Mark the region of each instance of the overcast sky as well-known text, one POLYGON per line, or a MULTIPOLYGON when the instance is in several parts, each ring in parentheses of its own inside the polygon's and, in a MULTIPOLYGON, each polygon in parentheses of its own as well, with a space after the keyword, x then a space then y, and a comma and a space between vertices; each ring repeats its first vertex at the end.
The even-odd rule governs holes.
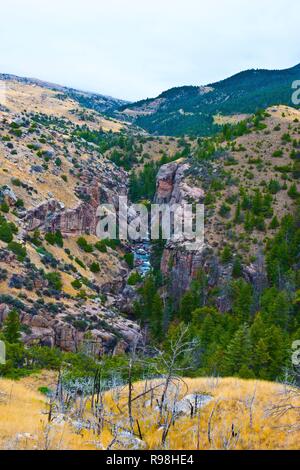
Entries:
POLYGON ((34 77, 62 84, 130 100, 155 96, 170 87, 184 85, 201 85, 216 81, 248 68, 287 68, 300 62, 300 0, 50 0, 0 0, 0 72, 34 77))

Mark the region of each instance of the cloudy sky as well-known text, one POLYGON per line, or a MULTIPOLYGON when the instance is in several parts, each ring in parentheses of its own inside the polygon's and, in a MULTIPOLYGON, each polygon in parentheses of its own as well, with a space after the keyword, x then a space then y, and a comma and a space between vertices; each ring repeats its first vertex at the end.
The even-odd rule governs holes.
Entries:
POLYGON ((246 68, 287 68, 300 62, 300 45, 299 36, 300 0, 90 0, 1 0, 0 5, 0 72, 35 77, 54 82, 130 100, 155 96, 165 89, 186 84, 200 85, 219 80, 246 68))

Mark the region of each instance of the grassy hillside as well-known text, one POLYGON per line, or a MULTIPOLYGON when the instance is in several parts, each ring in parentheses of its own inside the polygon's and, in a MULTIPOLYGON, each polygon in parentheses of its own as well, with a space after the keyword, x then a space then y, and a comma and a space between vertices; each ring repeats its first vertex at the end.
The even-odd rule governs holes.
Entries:
MULTIPOLYGON (((91 402, 88 397, 84 399, 84 411, 79 418, 80 399, 75 400, 66 412, 54 411, 48 423, 49 401, 39 390, 43 386, 54 387, 54 374, 44 373, 40 376, 35 376, 16 382, 0 379, 0 413, 1 417, 0 438, 0 449, 107 449, 139 448, 146 449, 271 449, 296 449, 299 442, 299 430, 290 431, 297 417, 297 410, 292 410, 280 417, 274 415, 273 405, 286 403, 300 406, 299 396, 294 397, 290 389, 276 383, 229 378, 221 379, 214 378, 182 379, 178 400, 195 393, 209 396, 212 400, 197 411, 191 419, 189 411, 178 415, 174 420, 164 444, 162 444, 162 434, 169 416, 165 413, 160 425, 159 412, 155 403, 155 397, 159 397, 159 387, 154 394, 151 406, 150 393, 133 402, 133 415, 134 419, 133 434, 130 430, 127 411, 127 400, 128 390, 124 387, 107 392, 104 396, 105 423, 101 431, 97 431, 95 418, 91 412, 91 402), (137 417, 139 421, 140 432, 137 427, 137 417)), ((140 382, 133 385, 133 399, 148 388, 160 382, 156 381, 151 383, 140 382)))

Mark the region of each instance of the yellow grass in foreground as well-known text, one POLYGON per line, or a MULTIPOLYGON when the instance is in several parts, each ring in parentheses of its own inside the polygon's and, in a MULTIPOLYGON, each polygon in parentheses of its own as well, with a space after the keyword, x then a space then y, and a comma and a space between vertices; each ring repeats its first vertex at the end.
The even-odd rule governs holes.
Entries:
MULTIPOLYGON (((199 378, 197 379, 185 379, 185 384, 181 388, 181 398, 186 395, 197 392, 211 395, 214 399, 208 404, 192 419, 188 416, 180 416, 171 427, 164 448, 173 449, 196 449, 199 444, 199 449, 298 449, 300 440, 300 431, 291 432, 286 426, 295 423, 297 418, 293 410, 279 418, 274 418, 268 411, 272 405, 285 401, 300 405, 299 401, 288 396, 283 385, 268 382, 230 378, 221 379, 199 378), (251 404, 252 400, 252 424, 251 421, 251 404), (210 437, 208 430, 210 421, 210 437)), ((75 420, 71 414, 61 421, 49 426, 47 422, 47 413, 49 409, 46 398, 36 390, 42 383, 36 378, 27 378, 18 382, 0 379, 0 449, 105 449, 113 441, 113 428, 109 423, 118 423, 119 434, 111 449, 126 448, 127 442, 122 433, 122 427, 128 427, 126 389, 119 389, 105 394, 106 422, 103 432, 99 435, 91 430, 75 431, 75 420)), ((148 396, 133 402, 134 429, 137 434, 136 418, 139 420, 143 441, 137 440, 143 449, 161 449, 163 427, 159 425, 159 412, 154 401, 151 409, 148 396)), ((146 385, 141 382, 134 385, 133 398, 143 392, 146 385)), ((89 401, 86 407, 85 418, 92 421, 89 401)))

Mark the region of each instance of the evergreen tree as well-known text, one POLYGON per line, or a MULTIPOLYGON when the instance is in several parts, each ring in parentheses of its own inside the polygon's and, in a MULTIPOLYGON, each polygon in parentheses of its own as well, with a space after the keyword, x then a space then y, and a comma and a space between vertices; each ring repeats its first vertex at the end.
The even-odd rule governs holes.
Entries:
POLYGON ((234 222, 238 224, 241 222, 241 206, 240 201, 238 201, 236 209, 234 218, 234 222))
POLYGON ((221 254, 221 260, 224 264, 228 263, 232 260, 232 256, 233 256, 231 248, 227 245, 226 245, 223 250, 221 254))
POLYGON ((239 256, 236 256, 234 260, 232 274, 234 278, 236 278, 241 277, 242 273, 242 265, 241 260, 239 256))
POLYGON ((182 296, 180 304, 179 315, 180 319, 185 322, 188 323, 191 321, 192 313, 197 307, 197 301, 194 294, 195 293, 190 290, 189 290, 182 296))
POLYGON ((20 328, 20 324, 19 315, 16 309, 12 309, 9 313, 4 323, 3 332, 4 340, 11 344, 18 343, 19 343, 21 337, 20 328))
POLYGON ((280 226, 277 216, 274 216, 269 226, 270 229, 275 229, 279 227, 280 226))
POLYGON ((153 298, 151 309, 151 321, 150 325, 151 331, 154 337, 158 340, 162 338, 163 332, 162 326, 163 312, 163 303, 161 298, 158 293, 156 293, 153 298))
POLYGON ((273 288, 266 289, 263 294, 261 299, 261 303, 262 317, 268 325, 277 325, 281 327, 286 329, 288 327, 289 315, 291 311, 291 302, 286 292, 284 291, 278 291, 275 287, 271 287, 273 288))
POLYGON ((243 366, 244 366, 250 369, 252 362, 252 348, 249 327, 245 322, 236 332, 232 340, 228 345, 225 355, 225 373, 229 375, 237 375, 243 366))
POLYGON ((233 313, 239 321, 248 321, 250 318, 251 309, 253 302, 253 294, 251 285, 242 279, 237 280, 232 282, 231 286, 232 294, 231 292, 232 300, 232 309, 233 313))

